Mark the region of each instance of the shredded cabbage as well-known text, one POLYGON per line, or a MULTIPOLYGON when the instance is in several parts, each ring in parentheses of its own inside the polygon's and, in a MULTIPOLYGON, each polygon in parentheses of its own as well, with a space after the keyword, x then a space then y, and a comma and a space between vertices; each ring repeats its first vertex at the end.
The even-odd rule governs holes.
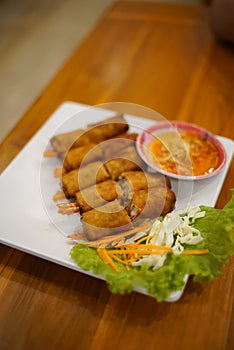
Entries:
MULTIPOLYGON (((199 230, 190 225, 195 222, 197 218, 201 218, 205 216, 206 213, 199 208, 201 207, 191 207, 183 212, 175 211, 168 214, 163 218, 157 218, 154 222, 150 231, 147 238, 146 243, 156 245, 162 246, 171 247, 174 254, 178 255, 182 253, 184 249, 184 244, 192 245, 200 243, 203 239, 199 230)), ((153 255, 148 255, 142 256, 139 260, 132 263, 133 266, 138 266, 145 265, 149 268, 151 267, 154 269, 160 268, 164 263, 167 253, 168 252, 164 252, 163 256, 153 255)), ((144 232, 138 232, 138 233, 129 239, 128 239, 126 243, 133 243, 148 233, 144 232)))

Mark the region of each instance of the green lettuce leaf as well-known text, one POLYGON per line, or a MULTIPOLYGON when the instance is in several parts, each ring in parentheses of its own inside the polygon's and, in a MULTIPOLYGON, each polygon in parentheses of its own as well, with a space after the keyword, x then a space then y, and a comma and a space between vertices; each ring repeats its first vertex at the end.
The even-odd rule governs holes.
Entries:
POLYGON ((129 272, 122 263, 115 263, 119 270, 119 272, 114 271, 111 266, 107 265, 101 258, 95 249, 79 244, 75 245, 71 250, 71 257, 78 265, 82 269, 104 277, 111 292, 116 293, 123 294, 132 292, 137 287, 144 288, 150 296, 154 297, 157 301, 162 301, 169 297, 172 292, 178 291, 183 289, 185 284, 184 279, 184 275, 193 275, 195 282, 211 281, 216 276, 221 274, 222 268, 234 252, 234 190, 231 190, 232 196, 230 200, 223 209, 216 209, 212 207, 200 206, 206 213, 205 217, 197 219, 193 226, 200 230, 201 234, 204 239, 198 244, 184 248, 186 249, 208 249, 209 253, 201 255, 176 255, 168 253, 163 266, 156 270, 150 269, 144 266, 138 267, 131 267, 129 272))

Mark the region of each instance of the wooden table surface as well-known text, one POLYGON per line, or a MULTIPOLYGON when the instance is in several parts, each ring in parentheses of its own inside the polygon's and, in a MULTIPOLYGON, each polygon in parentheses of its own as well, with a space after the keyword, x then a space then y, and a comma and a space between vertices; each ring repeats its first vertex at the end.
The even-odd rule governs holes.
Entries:
MULTIPOLYGON (((6 167, 38 129, 63 101, 75 101, 91 105, 114 101, 130 102, 149 107, 161 113, 168 119, 184 120, 198 124, 216 134, 233 138, 234 98, 234 48, 216 41, 210 31, 205 8, 180 5, 122 1, 117 3, 110 9, 43 92, 0 146, 0 165, 1 171, 6 167)), ((80 349, 212 349, 234 349, 234 302, 233 258, 223 269, 222 275, 209 284, 196 284, 190 280, 181 299, 175 303, 158 303, 152 298, 136 293, 125 296, 114 295, 109 292, 104 282, 0 244, 0 349, 80 349)), ((234 166, 232 162, 216 206, 222 208, 230 197, 229 189, 233 187, 234 166)))

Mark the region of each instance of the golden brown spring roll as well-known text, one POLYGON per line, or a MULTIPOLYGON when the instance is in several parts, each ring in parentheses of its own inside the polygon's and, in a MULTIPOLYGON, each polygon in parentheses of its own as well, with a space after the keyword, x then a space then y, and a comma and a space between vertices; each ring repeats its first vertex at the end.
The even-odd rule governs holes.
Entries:
POLYGON ((106 170, 102 163, 103 162, 98 161, 96 162, 90 163, 83 167, 83 166, 78 169, 73 170, 62 176, 62 183, 64 190, 65 193, 67 197, 72 197, 76 194, 75 193, 83 189, 106 180, 109 179, 109 175, 106 170))
POLYGON ((128 139, 134 141, 136 141, 138 136, 138 134, 136 133, 124 133, 120 134, 114 137, 115 138, 128 139))
POLYGON ((116 158, 105 163, 105 166, 107 170, 110 175, 111 179, 116 180, 120 176, 122 172, 126 171, 135 170, 139 169, 139 166, 135 163, 126 159, 120 158, 116 158))
POLYGON ((118 155, 119 152, 123 152, 123 150, 131 146, 135 146, 135 142, 136 140, 137 134, 133 133, 134 134, 124 134, 118 135, 118 136, 107 140, 100 144, 100 146, 103 150, 103 155, 105 160, 111 160, 111 159, 116 157, 116 153, 118 155))
POLYGON ((119 157, 111 160, 110 160, 105 163, 105 166, 110 175, 110 177, 114 180, 116 180, 123 172, 136 170, 140 170, 144 167, 142 159, 139 156, 134 146, 130 146, 123 151, 118 154, 117 152, 116 156, 119 157))
POLYGON ((117 123, 126 124, 126 127, 124 131, 128 130, 128 125, 125 119, 123 114, 117 114, 111 117, 105 118, 105 119, 95 123, 89 123, 88 125, 88 129, 90 129, 96 126, 99 126, 104 124, 108 124, 117 123))
POLYGON ((102 159, 103 155, 103 151, 102 150, 99 146, 94 143, 89 143, 89 144, 75 148, 70 149, 66 154, 63 164, 64 168, 68 171, 75 169, 76 169, 81 165, 82 161, 84 164, 87 163, 93 162, 97 160, 102 159))
POLYGON ((105 236, 110 235, 121 232, 125 230, 127 231, 132 228, 132 224, 127 212, 119 203, 118 200, 116 200, 106 204, 102 206, 83 213, 82 218, 83 228, 84 232, 89 240, 95 240, 105 236))
POLYGON ((161 215, 165 215, 170 212, 174 209, 176 199, 174 193, 171 189, 167 188, 151 188, 148 190, 141 190, 133 194, 133 197, 131 202, 126 209, 129 213, 130 217, 133 219, 141 214, 141 218, 147 218, 152 219, 157 217, 161 215))
POLYGON ((137 151, 135 145, 129 145, 129 146, 120 151, 120 156, 128 159, 139 163, 140 165, 144 163, 143 162, 140 156, 139 156, 137 151))
POLYGON ((84 130, 82 129, 78 129, 73 131, 56 135, 55 136, 51 138, 50 142, 53 148, 59 155, 63 155, 64 154, 70 149, 76 139, 77 140, 84 132, 84 130))
POLYGON ((52 146, 54 150, 58 152, 59 155, 64 155, 70 148, 74 148, 89 144, 91 142, 98 143, 103 141, 109 138, 114 137, 119 134, 121 134, 127 131, 129 126, 126 121, 122 115, 119 115, 114 117, 108 118, 92 126, 85 130, 81 129, 76 130, 71 132, 59 134, 52 137, 50 141, 52 146))
POLYGON ((128 129, 128 125, 125 120, 123 116, 119 116, 111 118, 102 121, 93 126, 86 129, 84 133, 77 138, 74 142, 71 148, 75 148, 90 143, 90 142, 99 143, 105 140, 113 137, 119 134, 126 132, 128 129))
POLYGON ((156 187, 162 187, 166 188, 167 187, 171 188, 170 181, 166 176, 158 173, 152 173, 140 171, 129 171, 127 172, 122 173, 118 180, 126 195, 129 193, 141 190, 143 189, 146 190, 149 188, 156 187))
POLYGON ((105 204, 105 202, 109 202, 122 197, 122 192, 121 188, 118 183, 112 180, 108 180, 103 182, 102 182, 89 187, 76 193, 75 196, 81 213, 96 208, 105 204))

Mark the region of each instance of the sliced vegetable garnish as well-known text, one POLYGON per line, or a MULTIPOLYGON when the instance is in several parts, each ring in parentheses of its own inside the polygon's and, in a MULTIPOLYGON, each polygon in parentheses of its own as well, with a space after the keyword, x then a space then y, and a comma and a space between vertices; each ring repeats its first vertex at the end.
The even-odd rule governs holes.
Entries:
MULTIPOLYGON (((127 244, 112 250, 104 248, 97 248, 97 251, 105 263, 110 265, 115 271, 119 272, 119 270, 112 260, 113 259, 123 264, 127 267, 147 255, 156 255, 163 256, 163 253, 168 252, 173 253, 172 248, 163 246, 157 246, 149 244, 145 245, 133 244, 127 244), (118 258, 120 254, 123 258, 118 258)), ((181 253, 185 255, 202 254, 206 254, 209 252, 208 249, 200 249, 195 250, 186 250, 181 253)))
POLYGON ((222 210, 204 206, 187 210, 183 213, 171 213, 163 219, 156 219, 151 227, 126 237, 125 242, 116 247, 103 247, 99 246, 98 251, 83 244, 76 244, 71 251, 71 255, 74 260, 81 268, 103 276, 106 280, 109 288, 112 292, 122 294, 131 292, 137 287, 144 288, 148 294, 154 297, 159 301, 165 300, 174 291, 183 290, 185 283, 184 279, 185 275, 193 275, 196 282, 210 281, 216 276, 220 275, 223 266, 234 253, 234 190, 232 190, 232 198, 222 210))

